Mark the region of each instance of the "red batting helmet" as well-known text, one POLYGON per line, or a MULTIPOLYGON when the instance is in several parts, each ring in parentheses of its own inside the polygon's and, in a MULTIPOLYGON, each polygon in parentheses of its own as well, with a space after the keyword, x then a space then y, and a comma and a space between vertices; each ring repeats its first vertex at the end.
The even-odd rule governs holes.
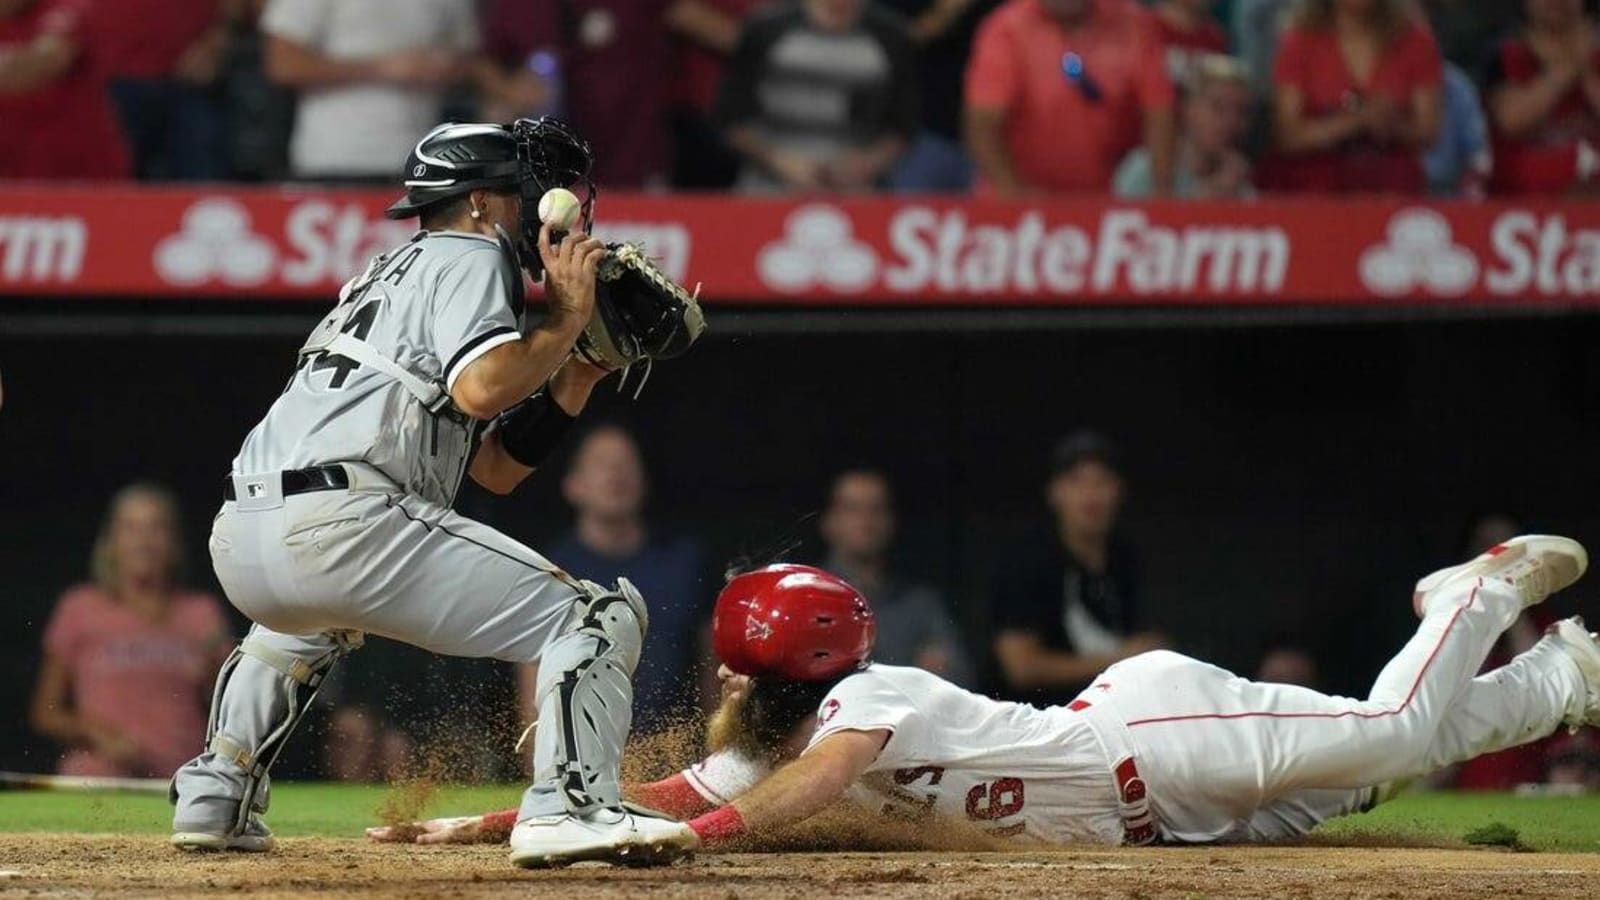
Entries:
POLYGON ((862 594, 836 575, 808 566, 779 563, 732 578, 718 596, 713 619, 713 644, 716 655, 733 671, 748 676, 773 676, 800 681, 815 681, 839 676, 861 666, 870 655, 876 636, 876 620, 872 611, 862 594))

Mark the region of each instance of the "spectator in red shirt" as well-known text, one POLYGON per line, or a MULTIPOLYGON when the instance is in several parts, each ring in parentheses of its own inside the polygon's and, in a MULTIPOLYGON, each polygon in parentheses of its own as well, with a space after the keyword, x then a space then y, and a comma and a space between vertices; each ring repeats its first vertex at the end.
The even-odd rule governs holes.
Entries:
POLYGON ((1495 168, 1491 186, 1497 191, 1523 193, 1559 193, 1590 188, 1600 167, 1600 40, 1596 37, 1596 24, 1585 16, 1583 0, 1525 0, 1526 27, 1500 45, 1492 57, 1487 78, 1489 105, 1494 134, 1495 168))
POLYGON ((1122 157, 1142 140, 1149 150, 1159 193, 1171 186, 1175 145, 1175 91, 1164 65, 1161 46, 1149 14, 1130 0, 1008 0, 981 24, 966 78, 966 143, 980 174, 979 187, 1007 197, 1043 193, 1104 192, 1110 190, 1113 174, 1122 157))
POLYGON ((244 15, 243 0, 98 0, 91 10, 102 71, 110 78, 110 91, 131 148, 135 174, 142 179, 220 180, 227 173, 223 145, 223 114, 213 91, 220 73, 230 20, 244 15))
POLYGON ((1182 84, 1188 78, 1192 61, 1197 57, 1210 54, 1226 54, 1229 50, 1229 41, 1226 31, 1211 13, 1212 0, 1163 0, 1153 7, 1154 18, 1161 43, 1165 50, 1169 73, 1176 84, 1182 84))
POLYGON ((0 153, 0 179, 126 178, 129 167, 125 145, 105 95, 104 83, 96 63, 97 45, 87 22, 88 0, 0 0, 0 121, 11 125, 0 153))
MULTIPOLYGON (((637 188, 664 186, 670 169, 667 114, 673 56, 671 36, 662 23, 673 0, 571 0, 565 1, 493 0, 486 15, 485 48, 505 74, 541 67, 543 58, 552 58, 559 72, 559 97, 552 97, 564 116, 589 142, 594 152, 594 179, 608 188, 637 188)), ((531 96, 540 79, 518 76, 531 96)), ((547 78, 542 82, 553 89, 557 82, 547 78)))
POLYGON ((94 581, 63 593, 43 636, 45 656, 34 694, 30 718, 35 729, 69 748, 58 766, 62 774, 131 777, 169 777, 203 742, 210 684, 232 644, 217 600, 207 594, 184 591, 179 585, 181 550, 176 505, 168 491, 151 485, 132 485, 115 495, 91 557, 94 581))
POLYGON ((1420 154, 1434 143, 1440 129, 1442 62, 1436 43, 1405 0, 1311 0, 1302 9, 1280 43, 1274 69, 1276 154, 1262 169, 1262 186, 1280 190, 1326 192, 1371 191, 1421 194, 1426 188, 1420 154))

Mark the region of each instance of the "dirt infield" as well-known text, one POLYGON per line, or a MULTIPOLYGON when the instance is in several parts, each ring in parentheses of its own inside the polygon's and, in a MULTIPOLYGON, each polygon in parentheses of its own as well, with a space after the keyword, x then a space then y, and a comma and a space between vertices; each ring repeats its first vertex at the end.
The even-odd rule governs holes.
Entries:
POLYGON ((353 839, 288 839, 273 856, 182 856, 155 837, 0 835, 0 898, 100 896, 172 898, 248 895, 254 898, 350 896, 484 898, 543 896, 656 898, 709 897, 725 900, 815 897, 993 898, 1022 896, 1144 898, 1383 898, 1387 900, 1480 897, 1590 898, 1600 893, 1600 855, 1465 850, 1325 847, 1096 849, 1025 853, 809 853, 707 855, 673 868, 637 871, 582 867, 554 872, 522 872, 507 865, 502 847, 484 846, 431 848, 376 845, 353 839))

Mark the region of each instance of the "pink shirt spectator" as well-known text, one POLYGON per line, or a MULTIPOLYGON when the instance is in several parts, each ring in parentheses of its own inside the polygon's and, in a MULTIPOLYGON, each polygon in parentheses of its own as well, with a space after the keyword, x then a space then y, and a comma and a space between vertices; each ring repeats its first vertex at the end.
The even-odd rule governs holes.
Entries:
POLYGON ((44 648, 70 673, 73 705, 79 717, 119 729, 144 752, 144 766, 131 771, 86 749, 72 749, 61 759, 59 770, 62 774, 139 777, 166 777, 201 749, 206 723, 206 695, 230 637, 217 600, 208 594, 187 592, 175 595, 162 622, 152 622, 126 609, 98 586, 86 584, 67 590, 55 608, 44 637, 44 648))

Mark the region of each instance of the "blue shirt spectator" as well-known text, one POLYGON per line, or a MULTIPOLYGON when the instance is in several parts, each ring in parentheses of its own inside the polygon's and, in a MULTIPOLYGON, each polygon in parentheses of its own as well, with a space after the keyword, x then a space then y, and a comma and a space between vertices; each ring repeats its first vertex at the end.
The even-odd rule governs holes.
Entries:
POLYGON ((1477 85, 1459 66, 1447 62, 1444 67, 1440 136, 1423 158, 1430 193, 1441 196, 1482 196, 1485 183, 1492 169, 1492 155, 1486 117, 1477 85))
POLYGON ((635 682, 634 725, 642 733, 661 729, 682 720, 696 705, 701 659, 701 633, 715 593, 703 580, 702 553, 693 540, 665 537, 651 531, 642 516, 648 486, 639 448, 629 433, 618 426, 602 426, 589 433, 578 445, 561 488, 577 515, 574 532, 550 548, 549 558, 571 574, 609 586, 619 577, 629 578, 643 594, 649 606, 649 626, 635 682))

